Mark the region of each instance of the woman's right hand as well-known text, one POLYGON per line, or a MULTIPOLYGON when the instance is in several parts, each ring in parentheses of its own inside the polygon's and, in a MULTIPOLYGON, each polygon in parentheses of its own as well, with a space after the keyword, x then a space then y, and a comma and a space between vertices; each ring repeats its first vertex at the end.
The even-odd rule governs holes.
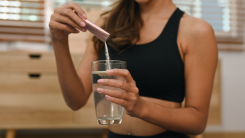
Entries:
POLYGON ((83 19, 87 19, 87 17, 85 13, 81 7, 76 3, 69 3, 71 4, 67 4, 63 5, 60 7, 55 8, 54 12, 51 16, 51 18, 49 24, 51 36, 52 41, 58 41, 64 39, 68 39, 68 35, 71 33, 79 33, 78 29, 79 30, 85 32, 86 32, 86 28, 84 28, 86 25, 85 21, 80 18, 77 14, 79 14, 83 19))

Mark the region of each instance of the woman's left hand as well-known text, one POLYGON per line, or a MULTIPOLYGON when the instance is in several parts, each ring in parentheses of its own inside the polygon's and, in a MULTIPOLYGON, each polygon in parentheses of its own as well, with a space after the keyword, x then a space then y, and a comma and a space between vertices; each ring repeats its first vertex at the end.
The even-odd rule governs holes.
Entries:
POLYGON ((113 70, 109 70, 106 72, 110 75, 122 77, 126 80, 126 82, 122 80, 110 79, 102 79, 98 80, 98 83, 105 86, 108 86, 122 89, 123 90, 108 89, 102 88, 98 88, 97 91, 102 94, 105 94, 106 99, 112 102, 120 105, 123 106, 129 115, 135 117, 139 117, 142 115, 143 109, 144 100, 141 97, 140 99, 139 93, 138 95, 139 90, 136 86, 136 84, 128 70, 124 69, 111 69, 113 70))

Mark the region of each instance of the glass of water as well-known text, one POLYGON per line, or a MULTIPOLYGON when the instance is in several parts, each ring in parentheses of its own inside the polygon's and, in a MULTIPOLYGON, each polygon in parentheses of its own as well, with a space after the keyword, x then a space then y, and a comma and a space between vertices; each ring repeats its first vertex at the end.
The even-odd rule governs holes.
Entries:
POLYGON ((121 90, 122 89, 106 86, 101 85, 96 82, 100 79, 114 79, 126 81, 122 78, 117 76, 114 76, 108 75, 106 71, 109 69, 126 69, 126 63, 125 61, 113 60, 105 61, 107 60, 98 60, 100 61, 96 61, 92 62, 92 84, 94 96, 95 109, 96 113, 97 121, 99 124, 104 125, 121 124, 123 113, 123 107, 117 104, 111 102, 106 99, 104 94, 101 94, 97 92, 97 88, 115 89, 119 90, 117 89, 121 90), (108 65, 109 63, 109 67, 108 65))

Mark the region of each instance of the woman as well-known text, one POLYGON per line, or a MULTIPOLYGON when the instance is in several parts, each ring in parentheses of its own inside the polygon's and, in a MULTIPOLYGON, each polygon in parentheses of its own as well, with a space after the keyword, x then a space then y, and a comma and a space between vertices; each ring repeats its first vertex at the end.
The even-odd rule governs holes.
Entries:
MULTIPOLYGON (((96 89, 100 93, 105 94, 107 99, 112 102, 122 105, 125 109, 122 124, 109 126, 108 138, 145 137, 158 138, 183 138, 188 137, 187 134, 200 134, 205 130, 207 119, 212 88, 217 61, 217 48, 214 33, 212 27, 204 21, 190 16, 178 9, 171 0, 120 0, 115 4, 111 11, 104 13, 96 23, 112 35, 108 41, 111 59, 118 60, 122 60, 127 62, 128 70, 118 69, 110 70, 106 72, 111 75, 115 75, 124 76, 126 82, 115 80, 99 80, 98 83, 109 86, 121 88, 126 92, 107 89, 96 89), (185 96, 185 106, 181 109, 181 103, 185 96)), ((86 13, 75 3, 56 8, 49 24, 51 32, 51 36, 56 58, 59 79, 65 101, 71 109, 76 110, 84 106, 90 95, 92 90, 91 69, 91 61, 105 60, 104 49, 104 44, 99 40, 91 35, 88 42, 87 48, 79 67, 76 71, 73 65, 69 51, 68 44, 68 35, 71 33, 80 33, 74 28, 85 32, 85 22, 77 16, 77 13, 86 19, 86 13)))

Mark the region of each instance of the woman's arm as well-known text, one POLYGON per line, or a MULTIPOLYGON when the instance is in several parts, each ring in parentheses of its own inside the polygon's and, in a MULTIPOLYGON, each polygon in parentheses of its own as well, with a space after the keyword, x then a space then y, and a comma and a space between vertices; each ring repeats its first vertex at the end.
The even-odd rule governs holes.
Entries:
POLYGON ((139 97, 137 88, 130 74, 127 70, 116 70, 108 71, 108 74, 113 75, 119 75, 124 76, 127 82, 118 81, 112 80, 99 80, 99 83, 110 86, 115 87, 119 87, 127 92, 119 91, 112 91, 108 89, 98 89, 98 92, 105 94, 108 100, 121 105, 124 107, 129 115, 134 116, 146 121, 164 128, 168 130, 185 133, 194 134, 198 134, 202 133, 205 129, 208 116, 209 105, 211 96, 214 77, 217 61, 217 48, 214 33, 212 27, 204 21, 195 19, 198 21, 194 21, 186 27, 185 26, 183 31, 186 43, 184 42, 182 46, 184 50, 184 54, 186 97, 186 104, 184 108, 167 108, 157 104, 146 101, 139 97))
POLYGON ((186 43, 182 43, 184 51, 184 57, 185 73, 186 99, 185 108, 177 109, 172 109, 164 108, 157 104, 149 103, 144 104, 146 107, 145 113, 142 114, 142 119, 170 130, 192 134, 200 134, 205 130, 207 121, 210 101, 211 96, 214 77, 218 58, 217 46, 213 30, 211 26, 205 22, 201 20, 193 21, 192 27, 184 27, 185 30, 181 31, 185 34, 186 43))
POLYGON ((71 56, 69 51, 68 40, 68 35, 71 33, 76 33, 80 32, 75 29, 76 28, 84 32, 87 30, 83 27, 85 26, 85 22, 75 14, 74 9, 78 13, 86 18, 86 15, 82 9, 75 3, 71 3, 73 4, 64 5, 60 7, 55 9, 54 13, 52 14, 51 19, 49 24, 50 28, 52 42, 56 59, 58 77, 62 92, 65 100, 67 104, 71 109, 76 110, 80 108, 85 105, 91 92, 91 86, 92 88, 91 79, 91 69, 89 70, 92 61, 98 60, 98 56, 95 51, 92 40, 92 36, 90 36, 88 44, 80 66, 78 70, 76 71, 72 61, 71 56))

